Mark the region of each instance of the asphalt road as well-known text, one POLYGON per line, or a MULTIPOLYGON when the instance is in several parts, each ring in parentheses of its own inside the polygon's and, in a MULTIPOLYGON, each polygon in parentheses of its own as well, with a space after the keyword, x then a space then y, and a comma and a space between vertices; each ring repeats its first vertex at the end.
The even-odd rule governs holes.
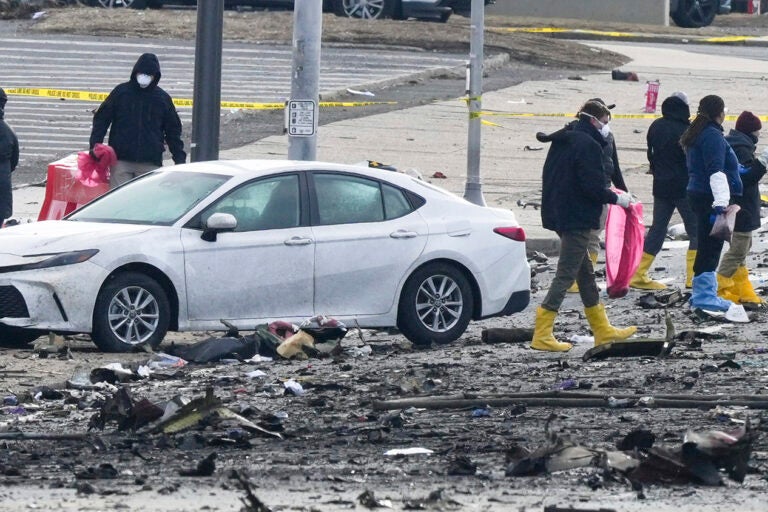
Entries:
MULTIPOLYGON (((193 95, 195 42, 139 40, 56 36, 52 37, 12 36, 0 37, 0 52, 4 56, 2 85, 5 89, 27 88, 108 93, 115 85, 128 79, 133 65, 140 53, 151 52, 158 54, 163 75, 160 85, 176 99, 191 99, 193 95)), ((16 132, 21 144, 20 174, 28 175, 29 180, 41 179, 46 163, 76 151, 87 149, 93 111, 100 102, 51 97, 42 92, 37 95, 24 96, 12 95, 6 109, 6 119, 16 132)), ((328 47, 322 48, 320 90, 323 95, 348 89, 365 90, 366 85, 392 81, 406 82, 407 78, 430 70, 451 69, 464 65, 466 57, 462 55, 412 51, 402 49, 328 47)), ((283 102, 290 94, 291 47, 283 46, 224 43, 222 68, 222 101, 266 103, 283 102)), ((178 107, 185 129, 191 123, 192 107, 178 107)), ((360 101, 377 100, 368 96, 355 96, 360 101)))

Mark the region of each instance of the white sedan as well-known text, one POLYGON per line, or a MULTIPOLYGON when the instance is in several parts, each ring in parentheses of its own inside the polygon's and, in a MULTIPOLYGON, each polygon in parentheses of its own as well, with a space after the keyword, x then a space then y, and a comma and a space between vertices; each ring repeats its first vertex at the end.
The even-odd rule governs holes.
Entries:
POLYGON ((298 322, 320 313, 365 328, 397 328, 415 344, 446 343, 461 337, 471 319, 507 315, 524 309, 529 304, 530 270, 526 259, 525 234, 510 211, 477 206, 428 183, 398 172, 337 164, 269 160, 205 162, 161 168, 112 191, 61 220, 20 225, 0 230, 0 342, 23 344, 46 332, 87 333, 102 351, 128 351, 143 343, 157 348, 168 331, 224 330, 223 319, 246 331, 276 319, 298 322))

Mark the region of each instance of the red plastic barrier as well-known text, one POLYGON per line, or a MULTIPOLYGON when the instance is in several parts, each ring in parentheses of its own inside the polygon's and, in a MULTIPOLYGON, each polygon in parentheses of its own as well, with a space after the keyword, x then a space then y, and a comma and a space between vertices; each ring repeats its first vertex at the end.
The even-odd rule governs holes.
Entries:
POLYGON ((49 164, 48 168, 45 198, 37 221, 48 220, 57 220, 108 191, 110 187, 107 183, 92 187, 86 186, 76 178, 78 169, 77 162, 77 154, 73 154, 49 164))

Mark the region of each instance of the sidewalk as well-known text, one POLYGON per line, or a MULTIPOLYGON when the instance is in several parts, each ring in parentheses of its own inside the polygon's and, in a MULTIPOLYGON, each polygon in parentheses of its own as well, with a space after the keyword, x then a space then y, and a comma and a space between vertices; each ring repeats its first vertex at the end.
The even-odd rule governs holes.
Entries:
MULTIPOLYGON (((653 119, 649 116, 623 117, 642 113, 646 80, 661 81, 657 114, 663 99, 679 89, 690 95, 693 113, 701 96, 714 93, 723 96, 731 116, 736 116, 743 110, 750 110, 759 115, 768 115, 768 97, 765 93, 765 78, 768 74, 768 61, 709 55, 670 48, 636 47, 621 43, 592 42, 597 59, 602 49, 617 51, 635 59, 621 69, 637 72, 640 82, 613 81, 609 71, 578 77, 565 77, 558 81, 532 81, 483 95, 483 110, 501 114, 486 116, 482 134, 481 175, 487 205, 512 209, 528 235, 529 249, 555 253, 558 245, 554 234, 542 228, 539 210, 517 206, 517 200, 537 199, 540 193, 541 171, 548 146, 537 143, 534 133, 554 131, 570 120, 580 105, 589 98, 598 97, 617 105, 613 112, 616 117, 611 124, 617 143, 620 163, 630 190, 644 203, 646 223, 650 223, 652 212, 651 178, 647 173, 645 133, 653 119), (508 114, 532 114, 523 117, 508 114)), ((369 159, 393 165, 401 169, 416 169, 428 180, 460 195, 464 192, 466 171, 467 109, 463 99, 456 99, 322 126, 318 133, 318 160, 352 164, 369 159), (446 175, 446 179, 430 178, 437 170, 446 175)), ((283 136, 272 136, 242 147, 220 152, 221 159, 281 159, 287 156, 288 139, 283 136)), ((36 218, 45 190, 39 187, 14 190, 15 216, 36 218)), ((726 132, 735 124, 731 119, 725 123, 726 132)))

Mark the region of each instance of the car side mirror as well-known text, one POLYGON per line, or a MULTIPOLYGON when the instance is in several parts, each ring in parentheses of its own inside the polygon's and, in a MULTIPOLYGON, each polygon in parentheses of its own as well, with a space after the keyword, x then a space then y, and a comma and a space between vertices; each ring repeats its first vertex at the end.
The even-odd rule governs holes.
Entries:
POLYGON ((237 219, 232 214, 219 212, 211 215, 204 224, 204 228, 201 237, 204 241, 212 242, 217 240, 217 234, 221 232, 233 231, 237 226, 237 219))

